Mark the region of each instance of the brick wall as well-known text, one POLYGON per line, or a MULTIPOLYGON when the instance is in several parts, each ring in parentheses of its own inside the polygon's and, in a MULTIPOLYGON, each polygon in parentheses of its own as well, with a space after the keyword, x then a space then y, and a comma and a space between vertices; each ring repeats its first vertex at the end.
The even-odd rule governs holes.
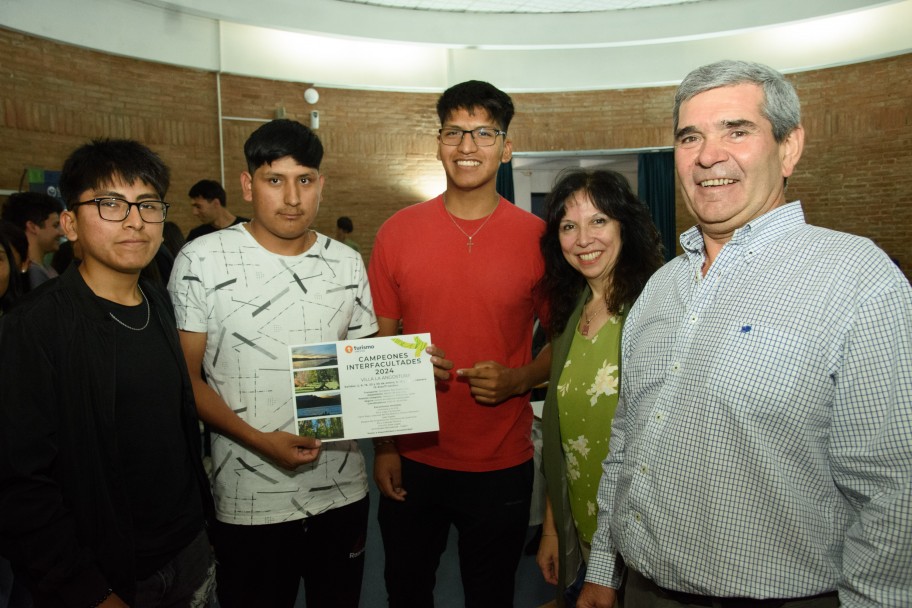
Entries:
MULTIPOLYGON (((69 151, 94 136, 129 137, 141 140, 160 153, 172 169, 172 217, 186 231, 196 224, 187 204, 186 191, 199 178, 220 178, 217 79, 215 74, 108 55, 0 29, 0 189, 17 189, 24 167, 59 168, 69 151)), ((806 151, 790 186, 790 196, 802 199, 812 223, 871 237, 912 274, 912 54, 877 61, 791 75, 801 97, 807 137, 806 151)), ((435 159, 436 95, 321 88, 317 107, 303 102, 304 84, 225 75, 220 78, 223 116, 268 120, 281 105, 290 117, 308 123, 311 108, 320 110, 320 134, 327 151, 322 170, 327 177, 323 206, 315 228, 332 235, 337 215, 349 215, 355 220, 355 236, 368 258, 376 229, 395 210, 422 199, 427 188, 442 187, 442 170, 435 159)), ((672 87, 642 89, 514 95, 518 111, 510 130, 516 151, 634 148, 671 145, 672 87)), ((259 122, 224 120, 225 174, 230 210, 243 215, 249 210, 242 198, 237 177, 244 169, 242 143, 259 122)), ((678 197, 678 226, 683 231, 691 222, 678 197)))

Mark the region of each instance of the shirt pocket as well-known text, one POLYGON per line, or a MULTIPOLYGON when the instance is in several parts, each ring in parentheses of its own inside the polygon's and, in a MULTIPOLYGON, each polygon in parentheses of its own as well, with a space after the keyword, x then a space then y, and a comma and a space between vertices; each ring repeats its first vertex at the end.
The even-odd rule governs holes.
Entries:
POLYGON ((823 353, 816 340, 800 328, 746 323, 734 327, 723 340, 716 354, 717 361, 708 386, 718 400, 729 405, 730 410, 744 417, 763 420, 778 427, 800 428, 805 424, 793 425, 821 415, 814 406, 827 401, 827 395, 832 389, 832 383, 826 372, 823 353))

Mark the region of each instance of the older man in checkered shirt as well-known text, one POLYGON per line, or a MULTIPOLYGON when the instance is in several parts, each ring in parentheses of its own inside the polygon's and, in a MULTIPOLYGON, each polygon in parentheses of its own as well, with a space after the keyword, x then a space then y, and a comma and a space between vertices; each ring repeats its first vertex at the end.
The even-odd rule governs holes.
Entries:
POLYGON ((657 272, 630 313, 623 334, 622 390, 599 492, 599 522, 579 607, 612 607, 620 595, 625 606, 808 607, 912 606, 912 288, 886 254, 866 239, 805 224, 800 202, 786 203, 785 190, 805 143, 797 93, 780 74, 760 64, 726 61, 696 69, 681 84, 675 101, 675 160, 685 199, 698 224, 681 236, 684 253, 657 272))

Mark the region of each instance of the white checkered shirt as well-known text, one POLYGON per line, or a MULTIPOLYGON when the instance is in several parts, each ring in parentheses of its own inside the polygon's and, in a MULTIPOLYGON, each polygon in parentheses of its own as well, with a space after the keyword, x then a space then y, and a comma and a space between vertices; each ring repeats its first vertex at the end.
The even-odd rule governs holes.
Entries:
POLYGON ((736 231, 704 276, 700 274, 705 249, 700 231, 694 227, 680 237, 685 253, 656 272, 630 313, 623 334, 622 390, 599 492, 599 529, 594 540, 587 581, 618 587, 618 552, 630 566, 665 588, 705 595, 762 598, 804 597, 838 589, 842 606, 912 606, 912 288, 897 267, 870 240, 807 225, 798 202, 779 207, 736 231))

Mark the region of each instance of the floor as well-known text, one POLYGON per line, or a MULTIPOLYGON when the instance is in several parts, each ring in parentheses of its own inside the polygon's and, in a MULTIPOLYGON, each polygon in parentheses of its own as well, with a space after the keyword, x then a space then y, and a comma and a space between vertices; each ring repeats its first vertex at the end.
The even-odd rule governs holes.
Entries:
MULTIPOLYGON (((370 487, 371 512, 369 517, 365 571, 361 597, 360 608, 385 608, 387 604, 383 574, 383 552, 380 534, 376 519, 378 496, 376 488, 372 481, 370 487)), ((522 555, 517 572, 514 608, 537 608, 554 599, 554 587, 545 583, 535 562, 534 556, 522 555)), ((435 608, 464 608, 464 603, 459 572, 455 533, 451 533, 447 549, 442 557, 438 573, 438 581, 435 593, 435 608)), ((362 443, 361 447, 365 457, 369 476, 372 469, 372 447, 367 443, 362 443)), ((302 588, 295 608, 306 608, 302 588)), ((530 539, 535 529, 530 527, 529 533, 530 539)))

